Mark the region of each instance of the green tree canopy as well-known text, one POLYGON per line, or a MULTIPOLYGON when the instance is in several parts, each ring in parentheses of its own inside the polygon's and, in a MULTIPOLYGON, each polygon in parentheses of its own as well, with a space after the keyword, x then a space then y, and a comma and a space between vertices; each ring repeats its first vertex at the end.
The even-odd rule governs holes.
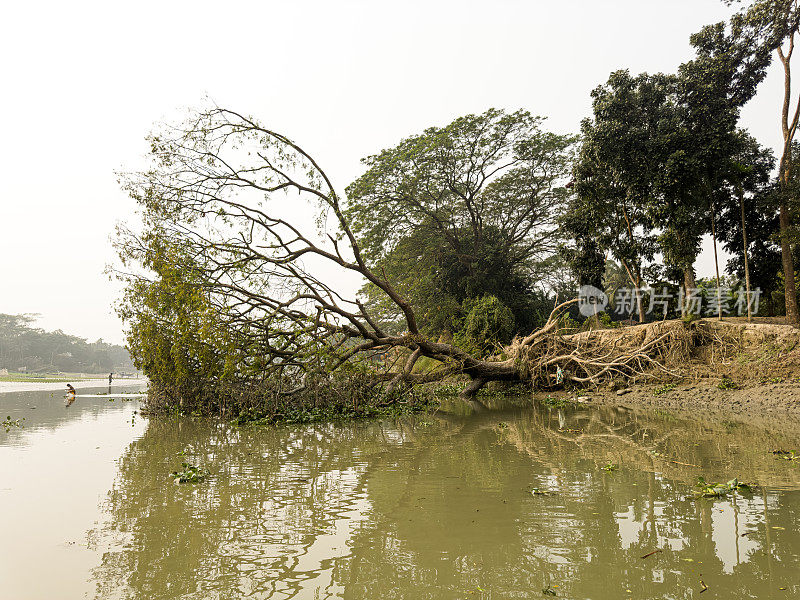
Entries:
POLYGON ((432 127, 364 160, 368 170, 347 188, 348 204, 346 213, 372 267, 379 268, 431 317, 423 325, 451 328, 446 322, 456 316, 463 301, 492 293, 513 310, 520 328, 532 325, 531 309, 524 297, 530 295, 544 265, 553 259, 559 242, 558 219, 564 208, 573 137, 550 133, 541 129, 542 119, 522 110, 512 113, 492 109, 482 114, 461 117, 444 127, 432 127))

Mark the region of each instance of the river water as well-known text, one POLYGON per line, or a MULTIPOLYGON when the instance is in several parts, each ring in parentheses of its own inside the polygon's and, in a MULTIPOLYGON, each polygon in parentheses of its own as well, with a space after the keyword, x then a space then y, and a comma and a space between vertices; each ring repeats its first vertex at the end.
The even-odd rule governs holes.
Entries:
POLYGON ((745 423, 720 417, 693 417, 620 408, 581 406, 555 410, 526 401, 495 401, 493 409, 475 414, 459 406, 429 414, 381 421, 249 429, 187 418, 140 419, 137 402, 82 397, 67 409, 57 392, 0 394, 0 417, 25 418, 24 428, 0 429, 0 598, 11 600, 93 598, 167 599, 300 598, 571 598, 575 599, 800 598, 800 463, 771 454, 775 450, 800 450, 800 427, 760 419, 745 423), (699 475, 714 482, 737 478, 756 484, 752 493, 697 500, 692 489, 699 475), (175 484, 169 474, 185 461, 209 469, 210 477, 201 484, 175 484))

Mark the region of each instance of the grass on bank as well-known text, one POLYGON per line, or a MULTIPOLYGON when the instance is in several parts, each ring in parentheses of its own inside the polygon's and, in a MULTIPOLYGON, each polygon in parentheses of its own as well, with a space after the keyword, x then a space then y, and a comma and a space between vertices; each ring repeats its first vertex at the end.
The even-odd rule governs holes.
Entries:
POLYGON ((46 376, 42 375, 21 373, 10 373, 7 375, 0 375, 0 382, 29 383, 27 382, 38 383, 63 383, 75 381, 84 381, 86 380, 100 378, 101 376, 94 377, 82 376, 71 376, 67 374, 55 376, 51 375, 46 376))
MULTIPOLYGON (((94 374, 78 373, 41 374, 35 373, 10 372, 6 375, 0 375, 0 382, 27 383, 67 383, 83 381, 98 380, 107 379, 108 373, 100 373, 94 374)), ((119 377, 115 376, 113 381, 129 379, 126 377, 119 377)))

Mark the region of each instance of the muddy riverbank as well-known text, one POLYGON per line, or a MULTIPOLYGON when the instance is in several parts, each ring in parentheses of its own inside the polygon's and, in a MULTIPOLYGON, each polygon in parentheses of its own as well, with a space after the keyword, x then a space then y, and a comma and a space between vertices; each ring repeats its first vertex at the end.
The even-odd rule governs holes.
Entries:
MULTIPOLYGON (((732 414, 744 418, 758 419, 766 415, 800 421, 800 330, 782 324, 703 320, 687 326, 693 330, 691 345, 682 352, 679 359, 665 363, 664 371, 653 370, 648 377, 634 381, 617 380, 596 389, 570 390, 551 395, 565 399, 603 405, 641 407, 691 413, 732 414)), ((653 325, 643 325, 617 330, 603 330, 579 335, 596 336, 610 344, 617 344, 653 325)))
MULTIPOLYGON (((705 381, 698 383, 657 384, 639 385, 622 389, 616 392, 611 391, 591 392, 567 392, 550 395, 558 398, 583 404, 664 410, 680 415, 735 416, 740 420, 758 422, 769 416, 776 426, 778 419, 789 419, 800 425, 800 381, 792 381, 744 384, 736 389, 719 389, 720 381, 705 381)), ((541 398, 548 394, 537 394, 541 398)))

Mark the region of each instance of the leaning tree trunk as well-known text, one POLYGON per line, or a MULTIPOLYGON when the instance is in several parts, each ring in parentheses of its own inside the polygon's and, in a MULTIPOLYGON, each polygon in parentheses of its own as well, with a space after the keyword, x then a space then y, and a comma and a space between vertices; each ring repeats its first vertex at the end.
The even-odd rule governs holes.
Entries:
POLYGON ((796 326, 800 326, 800 311, 798 307, 797 293, 795 281, 794 264, 790 239, 791 218, 786 196, 789 191, 792 181, 792 144, 800 116, 800 99, 790 123, 791 87, 791 70, 790 63, 792 52, 794 48, 794 30, 791 34, 789 51, 785 54, 780 46, 776 49, 784 69, 784 97, 781 122, 784 141, 784 147, 780 165, 781 188, 782 192, 780 206, 780 233, 782 264, 785 282, 785 299, 787 323, 796 326))
POLYGON ((746 220, 744 200, 744 194, 743 187, 740 181, 737 184, 737 190, 739 198, 740 212, 742 232, 743 252, 746 291, 747 315, 748 322, 752 321, 751 295, 750 278, 749 262, 748 243, 746 229, 746 220))

